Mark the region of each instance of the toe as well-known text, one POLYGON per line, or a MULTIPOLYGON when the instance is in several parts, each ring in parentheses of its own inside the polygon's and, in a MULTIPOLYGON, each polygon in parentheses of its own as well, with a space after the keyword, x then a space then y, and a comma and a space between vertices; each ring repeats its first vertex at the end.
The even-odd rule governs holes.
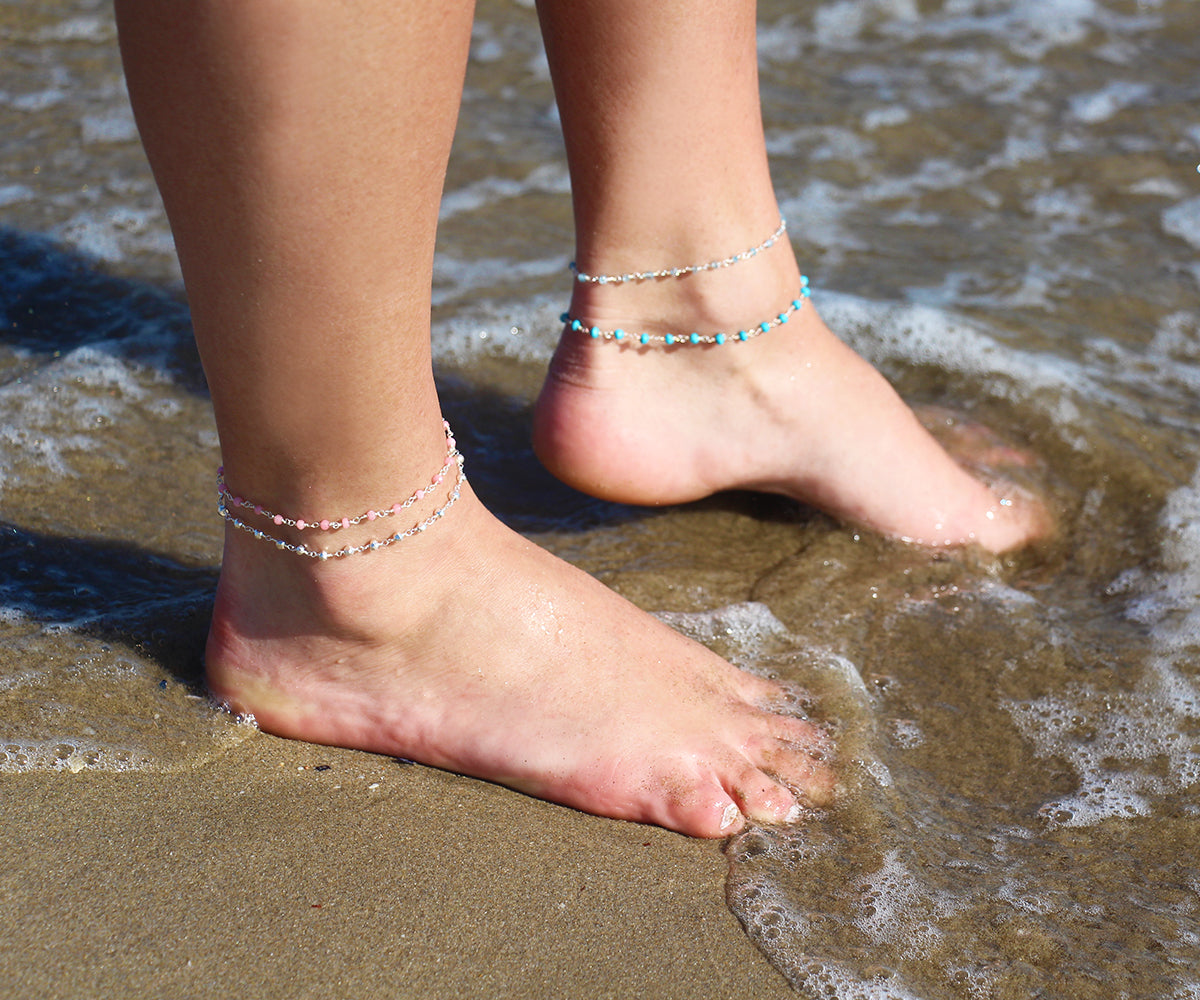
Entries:
POLYGON ((817 807, 825 807, 833 801, 836 789, 836 774, 827 761, 828 753, 814 753, 811 745, 780 741, 762 753, 763 767, 798 793, 805 802, 817 807))
POLYGON ((757 767, 750 765, 744 768, 729 791, 741 812, 749 820, 765 824, 777 824, 793 822, 799 817, 801 808, 794 793, 783 783, 757 767))

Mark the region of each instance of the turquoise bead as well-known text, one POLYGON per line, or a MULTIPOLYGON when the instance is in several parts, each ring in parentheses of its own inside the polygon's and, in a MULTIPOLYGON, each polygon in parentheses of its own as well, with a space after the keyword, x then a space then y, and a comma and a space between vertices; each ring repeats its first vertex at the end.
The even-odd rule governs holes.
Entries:
POLYGON ((698 344, 701 339, 699 333, 693 332, 690 336, 690 342, 693 344, 698 344))
POLYGON ((801 287, 809 287, 809 279, 806 275, 801 275, 800 281, 801 287))
POLYGON ((560 316, 560 322, 566 323, 570 318, 569 313, 564 312, 560 316))
POLYGON ((806 298, 810 297, 811 293, 809 288, 804 287, 801 292, 802 297, 806 298))
POLYGON ((625 335, 626 335, 624 330, 618 328, 614 331, 613 335, 614 339, 619 341, 624 339, 625 335))
POLYGON ((793 309, 796 310, 800 309, 802 306, 802 301, 798 299, 793 301, 791 305, 793 309))
POLYGON ((578 331, 583 329, 582 323, 577 319, 571 321, 571 327, 572 331, 578 331))
POLYGON ((715 335, 715 340, 718 345, 723 345, 726 341, 726 337, 724 333, 719 333, 715 335))
POLYGON ((589 332, 590 336, 594 339, 598 339, 601 335, 601 330, 597 327, 592 327, 589 332))
POLYGON ((667 345, 671 345, 675 342, 675 338, 673 334, 666 334, 664 340, 667 345))
POLYGON ((788 322, 789 318, 787 312, 779 314, 778 319, 781 324, 788 322))
POLYGON ((739 331, 737 336, 740 341, 744 341, 748 340, 748 333, 744 330, 739 331))
POLYGON ((764 322, 760 324, 760 330, 764 333, 769 332, 770 328, 770 324, 768 322, 764 322))
POLYGON ((640 342, 643 344, 648 344, 650 341, 650 335, 644 332, 640 337, 640 342))

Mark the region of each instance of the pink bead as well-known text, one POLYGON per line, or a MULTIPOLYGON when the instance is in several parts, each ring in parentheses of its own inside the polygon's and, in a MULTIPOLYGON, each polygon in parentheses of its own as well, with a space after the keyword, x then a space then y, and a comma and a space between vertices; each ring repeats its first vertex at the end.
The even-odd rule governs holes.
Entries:
POLYGON ((403 508, 400 502, 392 505, 391 509, 394 514, 398 514, 402 512, 403 508))
POLYGON ((240 507, 244 505, 243 497, 235 496, 232 501, 234 505, 240 507))
POLYGON ((283 515, 276 514, 273 519, 274 524, 278 525, 282 525, 284 521, 283 515))
POLYGON ((297 519, 295 527, 299 530, 303 530, 307 526, 307 522, 302 519, 297 519))
POLYGON ((340 523, 342 528, 345 529, 350 526, 350 522, 347 517, 343 517, 340 523))
POLYGON ((320 530, 325 531, 330 530, 330 522, 326 519, 322 519, 319 523, 320 530))
POLYGON ((415 497, 418 501, 423 499, 425 495, 425 490, 421 489, 415 493, 415 497))
POLYGON ((439 484, 443 484, 445 476, 441 473, 438 473, 434 478, 434 483, 439 484))
POLYGON ((263 508, 259 505, 256 504, 253 509, 255 514, 261 516, 263 513, 263 508))
POLYGON ((372 521, 376 519, 378 515, 374 510, 369 510, 366 515, 367 521, 372 521))

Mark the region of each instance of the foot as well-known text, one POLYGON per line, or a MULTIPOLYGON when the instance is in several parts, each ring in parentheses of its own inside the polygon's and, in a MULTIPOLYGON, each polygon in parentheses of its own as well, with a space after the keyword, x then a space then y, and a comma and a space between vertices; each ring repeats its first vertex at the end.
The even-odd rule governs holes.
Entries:
POLYGON ((323 562, 293 555, 230 528, 207 651, 208 680, 214 695, 239 713, 252 713, 261 728, 278 735, 400 757, 489 780, 595 814, 651 823, 699 837, 721 837, 734 833, 748 821, 778 823, 798 816, 798 795, 818 802, 829 796, 833 779, 823 763, 827 740, 816 726, 782 712, 789 698, 777 684, 744 673, 630 605, 602 585, 505 528, 465 489, 457 505, 427 531, 385 550, 323 562))
MULTIPOLYGON (((842 520, 893 537, 929 546, 978 545, 997 553, 1022 546, 1049 532, 1049 516, 1040 501, 1019 491, 993 492, 949 456, 880 374, 831 333, 809 301, 785 323, 749 341, 715 345, 639 346, 631 337, 620 343, 565 330, 535 409, 534 449, 551 472, 583 493, 618 502, 648 505, 686 503, 722 490, 743 489, 780 493, 817 507, 842 520)), ((732 332, 779 313, 799 292, 799 276, 789 247, 783 242, 754 260, 716 272, 627 286, 577 286, 570 313, 601 328, 653 333, 732 332)), ((973 455, 958 456, 970 466, 973 455)))

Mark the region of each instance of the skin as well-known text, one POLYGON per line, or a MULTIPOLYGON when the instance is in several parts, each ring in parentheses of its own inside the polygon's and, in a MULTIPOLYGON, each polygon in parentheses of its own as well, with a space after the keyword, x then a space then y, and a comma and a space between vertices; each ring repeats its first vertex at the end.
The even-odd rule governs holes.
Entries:
MULTIPOLYGON (((656 504, 688 502, 728 488, 782 493, 876 532, 931 546, 974 544, 998 552, 1022 546, 1049 531, 1049 517, 1035 498, 1013 495, 1008 505, 949 457, 882 377, 831 333, 809 303, 785 325, 745 344, 664 349, 593 341, 585 333, 565 331, 536 408, 533 446, 550 471, 583 492, 623 503, 656 504)), ((754 4, 678 3, 647 5, 621 1, 599 4, 542 3, 540 12, 562 119, 572 177, 577 237, 576 260, 583 272, 616 274, 706 262, 755 246, 775 230, 780 218, 769 173, 759 107, 754 4)), ((569 314, 602 329, 657 333, 734 332, 776 315, 798 296, 801 272, 786 238, 754 258, 727 269, 622 285, 575 284, 569 314)), ((803 218, 790 220, 793 233, 803 227, 803 218)))
MULTIPOLYGON (((130 96, 175 237, 213 403, 229 489, 274 511, 332 519, 391 504, 428 482, 447 454, 430 362, 430 294, 437 215, 469 43, 470 3, 364 0, 200 0, 168 5, 119 0, 117 13, 130 96)), ((213 694, 277 735, 395 755, 494 781, 583 810, 713 838, 735 832, 747 822, 783 822, 832 793, 825 736, 793 713, 784 688, 735 669, 501 525, 464 485, 460 500, 427 530, 379 552, 325 561, 302 558, 228 527, 206 663, 213 694)), ((568 1, 541 5, 572 166, 581 266, 617 269, 645 260, 698 260, 756 243, 778 223, 758 124, 752 5, 682 2, 645 5, 568 1), (691 144, 660 157, 668 125, 691 144), (702 71, 688 60, 706 45, 702 71)), ((855 478, 811 443, 817 410, 855 395, 871 421, 908 421, 895 447, 909 448, 916 422, 881 382, 805 312, 803 339, 761 338, 752 351, 640 358, 564 339, 538 407, 535 438, 540 455, 565 480, 646 503, 672 502, 737 484, 795 493, 871 524, 873 507, 848 501, 855 478), (637 378, 660 421, 673 422, 664 447, 634 433, 645 421, 617 381, 637 378), (834 394, 797 414, 784 364, 799 378, 833 383, 834 394), (716 415, 731 458, 711 466, 694 441, 716 415), (757 444, 790 453, 786 463, 755 454, 757 444), (616 429, 604 448, 593 435, 601 419, 616 429)), ((658 322, 727 318, 795 294, 795 262, 784 245, 754 264, 611 303, 577 288, 575 306, 658 322)), ((370 522, 329 535, 255 522, 287 542, 336 548, 382 535, 370 522)), ((449 481, 412 506, 390 530, 419 522, 447 501, 449 481)), ((921 435, 921 460, 958 469, 921 435)))

